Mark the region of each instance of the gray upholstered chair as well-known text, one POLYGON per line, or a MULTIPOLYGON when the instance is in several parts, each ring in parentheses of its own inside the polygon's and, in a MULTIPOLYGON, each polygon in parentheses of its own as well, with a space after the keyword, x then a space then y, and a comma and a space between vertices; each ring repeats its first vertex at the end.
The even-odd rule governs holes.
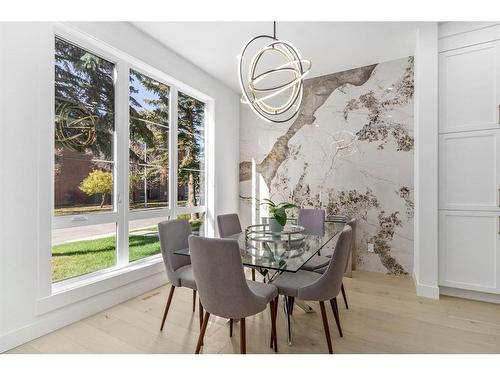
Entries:
MULTIPOLYGON (((354 256, 355 243, 356 237, 355 238, 356 232, 356 219, 352 219, 345 224, 350 226, 352 230, 352 237, 350 249, 350 253, 351 257, 354 256)), ((346 294, 344 286, 342 282, 341 289, 341 290, 344 302, 346 309, 349 309, 346 294)), ((326 270, 326 266, 321 268, 315 269, 314 271, 322 274, 326 270)), ((348 262, 346 262, 346 265, 344 273, 346 273, 350 264, 349 260, 349 256, 348 258, 348 262)), ((329 254, 325 255, 330 258, 333 254, 333 250, 331 255, 329 254)), ((351 266, 352 268, 352 263, 351 266)))
POLYGON ((296 297, 302 300, 309 301, 319 301, 325 334, 328 347, 329 353, 333 353, 333 351, 324 301, 330 301, 334 316, 336 321, 340 336, 343 337, 337 303, 336 297, 340 293, 346 262, 347 262, 351 244, 352 231, 351 227, 346 225, 339 237, 337 242, 335 251, 325 272, 321 274, 314 272, 300 270, 295 273, 284 273, 276 279, 273 283, 278 289, 280 294, 285 296, 285 307, 287 311, 287 318, 290 319, 289 308, 290 297, 296 297))
MULTIPOLYGON (((180 250, 188 248, 188 238, 191 234, 191 227, 188 220, 183 220, 178 219, 163 221, 158 224, 161 251, 166 270, 167 276, 171 286, 160 329, 162 332, 176 286, 177 287, 186 287, 193 290, 193 312, 195 311, 196 293, 197 289, 192 270, 190 257, 181 255, 174 254, 174 252, 180 250)), ((203 311, 200 304, 199 308, 200 324, 200 328, 203 318, 203 311)))
POLYGON ((230 214, 217 215, 217 222, 218 226, 219 234, 221 238, 226 238, 238 234, 242 233, 242 229, 238 215, 239 214, 234 213, 230 214))
MULTIPOLYGON (((239 214, 234 213, 230 214, 217 215, 217 221, 220 238, 226 238, 234 236, 234 235, 242 233, 242 229, 238 215, 239 214)), ((255 268, 251 268, 252 280, 255 281, 255 268)))
POLYGON ((325 210, 321 209, 307 208, 309 209, 300 209, 298 215, 297 224, 304 227, 307 232, 312 233, 318 235, 322 235, 324 232, 324 225, 326 217, 326 213, 325 210))
MULTIPOLYGON (((305 228, 305 233, 310 234, 321 236, 324 235, 324 227, 326 214, 324 209, 300 209, 298 215, 297 224, 305 228)), ((330 259, 324 256, 318 254, 313 257, 307 262, 302 266, 302 269, 308 271, 313 271, 325 267, 329 264, 330 259)))
POLYGON ((209 318, 211 314, 225 318, 240 320, 240 347, 242 355, 246 352, 245 323, 245 318, 256 314, 266 309, 267 304, 270 304, 272 326, 271 331, 271 342, 277 352, 276 328, 275 324, 277 312, 277 303, 278 289, 273 285, 246 280, 244 273, 238 242, 232 239, 218 239, 189 236, 189 245, 194 275, 201 302, 205 310, 205 314, 196 350, 197 355, 200 351, 209 318))

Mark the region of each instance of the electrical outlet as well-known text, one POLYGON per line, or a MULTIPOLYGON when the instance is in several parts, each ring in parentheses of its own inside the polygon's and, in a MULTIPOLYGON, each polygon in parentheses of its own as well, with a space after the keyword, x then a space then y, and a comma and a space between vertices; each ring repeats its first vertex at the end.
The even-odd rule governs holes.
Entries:
POLYGON ((370 253, 374 253, 374 244, 372 243, 368 243, 368 247, 367 251, 370 253))

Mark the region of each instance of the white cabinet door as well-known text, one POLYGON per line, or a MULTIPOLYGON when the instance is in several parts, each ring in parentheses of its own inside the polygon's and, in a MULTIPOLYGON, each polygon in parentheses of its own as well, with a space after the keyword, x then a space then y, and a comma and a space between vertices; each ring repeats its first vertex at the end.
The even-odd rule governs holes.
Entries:
POLYGON ((460 132, 439 135, 439 209, 500 211, 500 129, 496 130, 460 132))
POLYGON ((441 133, 460 131, 484 129, 499 128, 500 94, 500 42, 491 42, 441 53, 439 57, 439 120, 441 133))
POLYGON ((439 223, 440 227, 439 250, 439 281, 441 286, 472 290, 483 292, 496 293, 500 292, 498 280, 499 270, 500 219, 497 213, 491 213, 464 211, 441 211, 439 223))

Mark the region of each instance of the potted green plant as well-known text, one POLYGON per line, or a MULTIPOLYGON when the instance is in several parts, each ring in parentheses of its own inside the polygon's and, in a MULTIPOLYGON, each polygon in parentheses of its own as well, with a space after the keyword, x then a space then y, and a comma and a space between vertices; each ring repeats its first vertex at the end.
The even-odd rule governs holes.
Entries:
POLYGON ((284 202, 277 204, 269 199, 263 199, 263 203, 260 205, 267 205, 269 213, 271 216, 269 219, 269 225, 271 232, 278 233, 282 231, 287 221, 287 215, 286 210, 292 208, 299 207, 292 203, 284 202))

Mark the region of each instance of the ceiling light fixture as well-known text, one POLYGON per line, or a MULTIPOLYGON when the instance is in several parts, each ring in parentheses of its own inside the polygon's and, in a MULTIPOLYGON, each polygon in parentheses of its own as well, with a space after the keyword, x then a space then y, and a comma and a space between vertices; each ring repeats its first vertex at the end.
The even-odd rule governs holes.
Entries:
POLYGON ((273 36, 267 35, 259 35, 249 40, 244 46, 239 56, 239 79, 242 92, 242 102, 248 104, 257 115, 268 122, 282 123, 293 119, 299 111, 303 95, 303 79, 309 72, 311 68, 310 60, 302 59, 298 51, 291 43, 276 39, 276 22, 273 22, 273 36), (260 65, 266 65, 265 60, 276 62, 281 61, 275 68, 261 68, 260 65), (248 77, 244 79, 244 64, 248 69, 248 77), (248 59, 252 49, 256 50, 252 58, 248 59))

